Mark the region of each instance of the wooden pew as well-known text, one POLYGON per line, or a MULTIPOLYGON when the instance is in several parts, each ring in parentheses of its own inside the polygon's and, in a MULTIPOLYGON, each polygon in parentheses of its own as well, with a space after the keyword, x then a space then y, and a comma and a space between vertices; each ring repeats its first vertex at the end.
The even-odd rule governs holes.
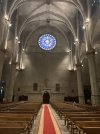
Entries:
POLYGON ((25 134, 23 133, 28 134, 29 132, 28 128, 26 124, 21 122, 22 123, 18 122, 8 122, 10 123, 6 122, 2 122, 2 124, 0 121, 0 134, 25 134))
POLYGON ((85 112, 86 110, 82 108, 72 105, 65 103, 61 103, 51 102, 51 104, 57 112, 61 119, 63 118, 61 117, 65 114, 63 113, 70 112, 85 112))
POLYGON ((93 112, 81 112, 75 111, 77 112, 74 111, 70 111, 72 112, 62 112, 61 115, 61 120, 63 116, 65 120, 66 116, 67 117, 75 115, 77 116, 78 115, 84 116, 85 114, 87 116, 88 115, 92 116, 90 115, 98 115, 96 114, 100 115, 100 111, 99 113, 93 112))
POLYGON ((84 133, 85 134, 100 134, 100 127, 84 127, 82 128, 84 133))
POLYGON ((78 123, 76 128, 76 122, 91 122, 89 123, 94 122, 98 122, 96 121, 100 122, 100 117, 70 117, 68 121, 67 119, 67 128, 70 128, 72 133, 74 133, 72 132, 78 128, 79 131, 80 129, 79 130, 80 126, 78 126, 78 123))
POLYGON ((62 103, 57 103, 53 102, 52 105, 56 111, 57 111, 61 118, 61 120, 63 116, 64 119, 66 124, 67 121, 67 126, 70 126, 71 128, 71 130, 72 134, 75 132, 77 132, 76 130, 78 130, 78 134, 79 133, 84 132, 81 134, 85 133, 84 134, 86 133, 87 134, 100 134, 100 112, 99 110, 100 106, 97 107, 93 106, 84 105, 76 104, 73 105, 73 103, 69 104, 71 103, 67 104, 66 102, 66 104, 62 103), (98 107, 98 111, 97 109, 98 107))
MULTIPOLYGON (((26 114, 22 114, 18 115, 19 114, 13 114, 9 113, 9 114, 4 113, 3 115, 3 112, 1 116, 0 114, 0 125, 1 123, 0 127, 3 126, 1 125, 5 123, 6 125, 7 128, 7 124, 6 123, 8 123, 8 127, 7 130, 9 128, 9 124, 12 123, 17 124, 15 123, 19 124, 23 124, 27 126, 27 130, 25 130, 29 132, 31 128, 33 123, 34 123, 34 117, 32 113, 32 115, 28 114, 30 115, 26 114)), ((18 131, 20 130, 19 128, 18 131)))
POLYGON ((85 120, 85 118, 88 118, 89 119, 89 117, 94 119, 94 118, 98 118, 99 119, 100 118, 100 114, 66 114, 65 118, 64 118, 64 121, 66 126, 66 121, 71 120, 74 122, 73 120, 75 119, 75 120, 82 119, 85 120), (99 118, 98 117, 99 117, 99 118))
POLYGON ((7 104, 7 107, 4 107, 3 110, 0 111, 0 134, 14 134, 12 133, 17 134, 29 134, 31 128, 33 123, 34 123, 34 118, 35 116, 38 112, 40 108, 41 104, 39 103, 27 102, 23 102, 25 103, 22 103, 18 105, 19 104, 15 105, 10 105, 9 103, 9 107, 7 104))
MULTIPOLYGON (((92 122, 88 121, 75 121, 75 125, 77 130, 78 130, 79 134, 81 134, 83 130, 83 133, 94 134, 96 133, 97 134, 97 133, 99 134, 100 132, 99 133, 98 132, 98 130, 96 130, 97 127, 100 131, 100 121, 90 121, 92 122), (93 130, 93 128, 94 128, 94 129, 93 130), (94 130, 95 129, 95 132, 94 130), (94 131, 91 131, 92 130, 94 131), (87 133, 87 131, 88 131, 88 132, 87 133), (90 132, 89 133, 89 131, 90 131, 90 132), (93 132, 94 132, 95 133, 93 133, 93 132)), ((72 134, 74 133, 74 129, 72 129, 72 134)))

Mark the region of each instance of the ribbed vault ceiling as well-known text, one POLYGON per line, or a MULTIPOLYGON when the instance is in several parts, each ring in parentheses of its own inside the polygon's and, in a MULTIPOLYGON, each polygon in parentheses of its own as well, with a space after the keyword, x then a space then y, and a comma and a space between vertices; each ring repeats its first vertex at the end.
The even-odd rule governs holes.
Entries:
MULTIPOLYGON (((100 43, 100 1, 98 0, 9 0, 8 7, 8 14, 9 16, 12 20, 13 21, 12 17, 15 11, 16 12, 17 10, 18 19, 17 30, 17 34, 20 40, 22 40, 25 42, 22 44, 26 44, 26 43, 33 35, 34 31, 41 27, 54 27, 59 31, 60 31, 63 36, 67 39, 67 43, 69 47, 70 41, 71 40, 73 40, 73 45, 76 37, 77 39, 77 23, 76 25, 77 15, 79 19, 79 26, 78 24, 79 32, 79 36, 81 45, 84 44, 84 32, 82 28, 86 18, 90 17, 92 21, 93 26, 93 30, 91 27, 91 37, 90 37, 93 43, 92 45, 95 46, 100 43), (69 35, 68 37, 69 33, 71 33, 70 36, 69 35)), ((83 48, 79 49, 82 50, 82 49, 83 48)))

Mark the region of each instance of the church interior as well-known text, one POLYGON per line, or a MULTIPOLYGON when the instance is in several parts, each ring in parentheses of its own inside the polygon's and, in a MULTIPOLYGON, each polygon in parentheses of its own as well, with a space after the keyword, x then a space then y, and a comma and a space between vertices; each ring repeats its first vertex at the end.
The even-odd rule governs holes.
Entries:
POLYGON ((100 0, 0 0, 0 134, 36 134, 100 134, 100 0))

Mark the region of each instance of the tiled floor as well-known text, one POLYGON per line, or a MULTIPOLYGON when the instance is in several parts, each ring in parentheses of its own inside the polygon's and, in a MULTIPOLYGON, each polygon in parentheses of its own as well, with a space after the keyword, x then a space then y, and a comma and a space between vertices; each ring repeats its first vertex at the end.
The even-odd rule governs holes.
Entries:
MULTIPOLYGON (((57 119, 59 125, 62 131, 62 134, 71 134, 67 129, 65 125, 64 124, 64 120, 61 120, 53 108, 51 107, 56 119, 57 119)), ((39 122, 42 109, 42 106, 41 108, 36 119, 35 118, 34 125, 33 126, 30 134, 37 134, 38 126, 39 122)))

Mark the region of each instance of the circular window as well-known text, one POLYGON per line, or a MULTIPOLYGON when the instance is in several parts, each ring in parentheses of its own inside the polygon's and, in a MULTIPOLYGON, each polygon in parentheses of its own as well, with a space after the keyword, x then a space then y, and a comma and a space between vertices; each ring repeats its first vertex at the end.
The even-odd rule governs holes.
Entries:
POLYGON ((52 50, 56 45, 56 38, 53 36, 49 34, 45 34, 41 36, 40 37, 38 41, 39 46, 44 50, 52 50))

